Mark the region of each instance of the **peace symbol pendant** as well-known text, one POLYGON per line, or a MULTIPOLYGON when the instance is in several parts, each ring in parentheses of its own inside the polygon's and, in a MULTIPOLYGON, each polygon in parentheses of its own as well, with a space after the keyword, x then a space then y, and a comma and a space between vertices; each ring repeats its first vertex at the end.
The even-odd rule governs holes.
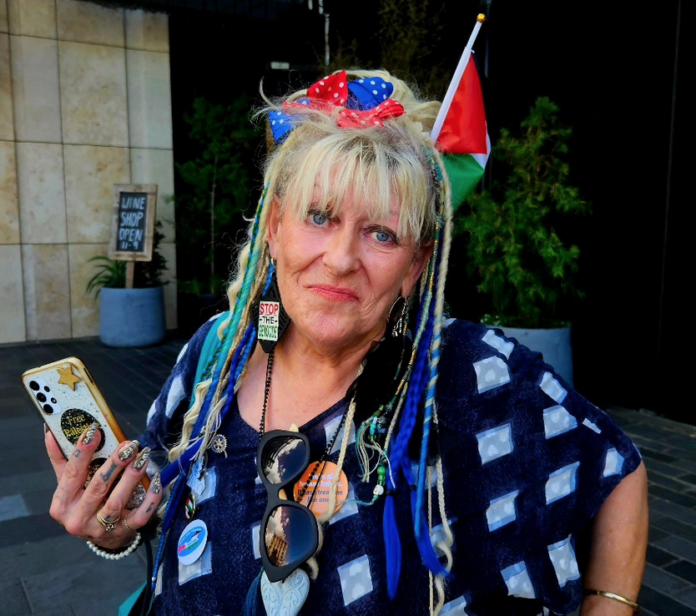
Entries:
POLYGON ((225 436, 219 434, 214 437, 210 447, 214 452, 219 454, 224 453, 226 454, 227 444, 227 440, 225 436))

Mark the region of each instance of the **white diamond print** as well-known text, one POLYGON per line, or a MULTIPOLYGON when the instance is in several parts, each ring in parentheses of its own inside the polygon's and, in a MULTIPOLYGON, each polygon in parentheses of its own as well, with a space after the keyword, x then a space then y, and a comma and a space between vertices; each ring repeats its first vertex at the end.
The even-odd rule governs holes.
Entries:
POLYGON ((560 587, 564 587, 568 581, 579 579, 580 575, 578 565, 571 541, 571 535, 569 537, 548 547, 549 556, 555 571, 558 582, 560 587))
POLYGON ((491 389, 501 386, 510 382, 510 376, 507 364, 500 357, 492 357, 475 362, 473 365, 477 378, 478 393, 482 393, 491 389))
POLYGON ((346 606, 372 591, 373 587, 368 556, 364 555, 356 559, 337 568, 339 575, 344 602, 345 607, 346 606))
POLYGON ((512 435, 510 423, 508 423, 477 434, 479 453, 483 464, 505 455, 513 451, 512 435))
POLYGON ((514 347, 514 343, 504 340, 501 336, 497 335, 494 331, 489 329, 482 339, 485 342, 502 354, 508 359, 514 347))

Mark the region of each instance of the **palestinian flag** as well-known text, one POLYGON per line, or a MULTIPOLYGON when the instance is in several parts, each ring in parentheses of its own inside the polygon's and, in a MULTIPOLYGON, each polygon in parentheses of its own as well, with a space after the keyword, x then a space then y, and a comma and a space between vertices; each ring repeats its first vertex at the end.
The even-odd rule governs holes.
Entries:
POLYGON ((438 150, 442 153, 452 190, 452 205, 455 210, 461 205, 480 180, 483 175, 490 151, 490 140, 488 134, 482 90, 477 68, 470 47, 467 46, 447 93, 432 132, 438 150))

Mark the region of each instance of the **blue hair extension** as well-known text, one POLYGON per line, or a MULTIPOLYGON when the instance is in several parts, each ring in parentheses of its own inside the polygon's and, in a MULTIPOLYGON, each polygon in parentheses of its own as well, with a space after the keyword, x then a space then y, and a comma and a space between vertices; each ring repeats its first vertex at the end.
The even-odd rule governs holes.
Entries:
MULTIPOLYGON (((423 319, 428 319, 425 325, 425 336, 421 336, 418 346, 416 360, 406 396, 405 407, 399 423, 399 431, 390 454, 392 473, 398 482, 398 472, 403 469, 403 462, 410 437, 415 425, 419 400, 422 394, 421 383, 424 371, 424 365, 427 358, 427 342, 431 329, 429 321, 430 304, 427 296, 419 308, 419 330, 423 319)), ((383 521, 383 531, 385 539, 387 582, 389 596, 393 599, 396 595, 400 575, 401 561, 401 547, 396 520, 393 496, 388 495, 386 500, 383 521)), ((395 490, 396 486, 390 479, 391 491, 395 490)))
MULTIPOLYGON (((385 504, 383 518, 383 533, 384 537, 387 569, 387 588, 389 598, 393 600, 396 596, 400 576, 402 551, 401 544, 395 517, 395 507, 393 495, 388 492, 385 504)), ((389 480, 391 486, 390 491, 395 489, 395 485, 389 480)))
MULTIPOLYGON (((433 574, 451 578, 452 574, 442 565, 433 547, 429 533, 422 533, 420 537, 416 537, 418 549, 423 562, 433 574)), ((408 484, 415 488, 415 482, 409 465, 403 464, 403 472, 408 484)), ((416 503, 417 495, 415 490, 411 490, 411 509, 413 516, 417 515, 416 510, 416 503)), ((419 514, 423 518, 422 523, 428 525, 422 512, 419 514)))
POLYGON ((257 612, 258 592, 260 583, 263 573, 263 568, 253 581, 248 591, 242 611, 242 616, 256 616, 257 612))
MULTIPOLYGON (((181 493, 186 482, 186 476, 180 473, 171 491, 171 496, 165 508, 163 527, 166 524, 167 529, 171 523, 174 510, 177 508, 172 505, 173 500, 179 501, 181 497, 181 493)), ((157 552, 153 568, 153 579, 150 580, 152 593, 154 593, 156 584, 156 577, 164 546, 166 542, 164 538, 164 530, 162 534, 162 539, 159 543, 157 552)))
MULTIPOLYGON (((421 538, 421 520, 425 518, 422 513, 424 496, 430 433, 431 429, 440 354, 441 327, 435 328, 435 319, 440 319, 442 315, 435 315, 436 302, 433 302, 430 313, 433 320, 433 328, 430 335, 427 339, 431 353, 429 365, 429 375, 425 403, 419 465, 418 482, 416 492, 416 506, 414 514, 414 532, 417 540, 421 538)), ((433 286, 437 290, 442 253, 438 250, 433 279, 433 286)), ((436 244, 439 246, 442 232, 441 224, 436 244)))

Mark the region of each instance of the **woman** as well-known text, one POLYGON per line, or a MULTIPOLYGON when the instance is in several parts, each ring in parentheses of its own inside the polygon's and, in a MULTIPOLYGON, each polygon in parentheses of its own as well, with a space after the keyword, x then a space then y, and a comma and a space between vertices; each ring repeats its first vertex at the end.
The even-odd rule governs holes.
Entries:
MULTIPOLYGON (((162 539, 155 559, 152 607, 156 614, 319 613, 446 613, 486 615, 568 613, 582 604, 582 614, 632 614, 642 577, 647 538, 646 475, 637 449, 606 415, 571 389, 539 356, 497 330, 445 317, 443 308, 451 225, 450 184, 429 134, 440 103, 420 101, 406 84, 385 72, 334 73, 266 111, 275 145, 265 168, 265 188, 228 292, 231 310, 203 325, 182 351, 172 373, 148 415, 147 430, 135 447, 128 443, 83 490, 90 455, 63 460, 50 434, 46 443, 60 481, 50 513, 73 534, 86 538, 97 553, 115 558, 134 548, 160 504, 162 539), (139 507, 126 511, 124 502, 144 472, 149 453, 165 452, 168 462, 139 507)), ((91 430, 77 448, 89 454, 99 442, 91 430)))

